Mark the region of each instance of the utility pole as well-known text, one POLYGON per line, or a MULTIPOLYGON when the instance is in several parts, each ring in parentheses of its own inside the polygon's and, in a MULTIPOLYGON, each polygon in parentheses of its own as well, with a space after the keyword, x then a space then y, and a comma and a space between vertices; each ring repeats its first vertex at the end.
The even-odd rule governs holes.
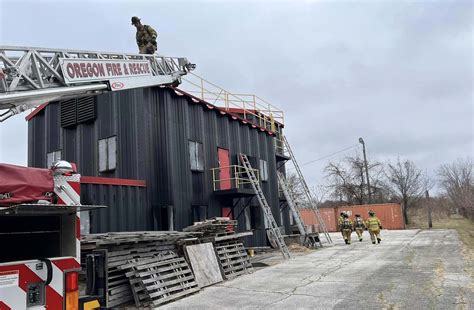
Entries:
POLYGON ((431 205, 429 197, 429 193, 427 189, 425 192, 426 201, 428 208, 428 223, 430 230, 433 227, 432 222, 432 218, 431 205))
POLYGON ((363 153, 365 166, 367 183, 368 191, 368 202, 370 205, 371 201, 371 192, 370 181, 369 177, 367 160, 366 156, 366 152, 365 143, 362 137, 359 138, 359 143, 361 143, 363 147, 363 153))

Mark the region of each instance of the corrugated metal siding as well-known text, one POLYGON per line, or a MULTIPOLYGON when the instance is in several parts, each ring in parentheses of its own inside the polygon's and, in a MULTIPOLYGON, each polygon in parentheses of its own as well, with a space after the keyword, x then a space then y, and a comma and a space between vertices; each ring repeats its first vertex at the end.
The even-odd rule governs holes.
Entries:
MULTIPOLYGON (((358 205, 350 206, 346 206, 335 208, 319 208, 322 217, 327 227, 328 231, 333 232, 338 231, 337 224, 337 219, 340 213, 344 211, 348 212, 351 219, 354 219, 355 214, 360 214, 364 221, 368 219, 368 211, 373 210, 382 223, 382 226, 386 229, 403 229, 405 228, 401 206, 400 204, 392 203, 385 204, 358 205)), ((304 222, 307 225, 317 224, 317 221, 313 211, 305 209, 307 210, 301 210, 301 214, 304 222)))
POLYGON ((149 215, 147 211, 148 207, 146 187, 125 186, 94 184, 81 184, 81 203, 86 204, 95 204, 108 206, 109 208, 90 211, 90 221, 91 233, 99 233, 121 231, 141 231, 153 229, 153 220, 149 215))
MULTIPOLYGON (((178 96, 173 90, 156 87, 130 90, 99 95, 96 99, 97 119, 93 122, 66 129, 60 127, 58 118, 59 108, 57 103, 51 103, 29 122, 29 166, 44 167, 46 160, 46 153, 54 145, 63 150, 63 159, 76 163, 80 173, 84 175, 146 180, 147 186, 146 203, 134 205, 133 209, 139 219, 133 220, 134 224, 130 226, 119 215, 125 212, 120 208, 130 208, 125 205, 111 206, 110 217, 103 211, 96 216, 97 225, 102 225, 99 230, 127 230, 131 227, 146 227, 146 229, 165 229, 160 226, 161 208, 173 205, 175 212, 175 229, 179 230, 192 224, 192 205, 208 205, 208 217, 221 216, 221 207, 236 206, 233 214, 237 215, 247 201, 243 199, 239 202, 227 199, 219 199, 213 194, 211 168, 218 167, 217 152, 218 147, 229 149, 232 164, 237 164, 237 154, 242 153, 268 161, 269 180, 261 185, 275 215, 276 222, 280 223, 278 192, 273 136, 235 120, 215 109, 211 109, 184 96, 178 96), (117 134, 117 168, 112 172, 98 173, 98 140, 109 137, 117 134), (192 172, 190 168, 188 150, 188 139, 203 143, 204 155, 204 172, 192 172), (143 218, 155 219, 145 225, 143 218), (45 128, 58 134, 49 135, 45 128)), ((106 195, 110 194, 116 198, 126 194, 100 187, 85 187, 85 193, 91 197, 102 197, 96 204, 109 198, 109 203, 115 203, 106 195)), ((249 245, 266 245, 266 235, 263 229, 255 232, 255 237, 249 239, 249 245)), ((239 219, 239 227, 244 228, 244 216, 239 219)), ((284 222, 288 224, 288 212, 284 212, 284 222)), ((256 198, 251 205, 257 205, 256 198)))

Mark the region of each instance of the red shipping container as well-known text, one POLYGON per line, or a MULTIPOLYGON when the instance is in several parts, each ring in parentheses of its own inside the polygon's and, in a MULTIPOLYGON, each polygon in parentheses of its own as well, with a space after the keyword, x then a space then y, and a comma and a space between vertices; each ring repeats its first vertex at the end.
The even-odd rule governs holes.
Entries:
POLYGON ((384 229, 404 229, 405 227, 403 215, 401 205, 396 203, 387 203, 385 204, 356 205, 350 206, 346 206, 337 208, 337 214, 343 211, 348 212, 351 219, 355 219, 355 214, 360 214, 364 221, 368 218, 368 214, 369 210, 375 211, 375 216, 379 218, 381 222, 384 229))
MULTIPOLYGON (((337 231, 337 219, 335 213, 335 209, 333 208, 320 208, 319 210, 324 222, 328 230, 328 231, 332 232, 333 231, 337 231)), ((309 209, 301 209, 300 211, 303 221, 305 225, 318 225, 318 222, 315 214, 313 210, 309 209)))
MULTIPOLYGON (((337 226, 337 219, 340 213, 344 211, 347 212, 352 220, 355 218, 355 214, 360 214, 364 221, 368 218, 368 211, 373 210, 382 223, 383 229, 404 229, 405 227, 401 205, 396 203, 387 203, 385 204, 355 205, 351 206, 346 206, 335 208, 320 208, 319 210, 329 232, 334 232, 338 231, 337 226)), ((319 224, 312 209, 303 209, 299 211, 306 226, 307 225, 319 224)))

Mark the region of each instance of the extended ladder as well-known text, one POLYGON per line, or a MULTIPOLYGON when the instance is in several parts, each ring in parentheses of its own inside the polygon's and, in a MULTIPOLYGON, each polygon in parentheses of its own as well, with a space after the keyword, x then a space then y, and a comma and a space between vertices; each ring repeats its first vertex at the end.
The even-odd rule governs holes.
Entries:
POLYGON ((151 55, 60 49, 8 46, 0 46, 0 122, 14 115, 46 102, 81 95, 121 90, 140 87, 167 85, 178 85, 181 81, 181 77, 194 69, 195 65, 188 62, 186 58, 160 56, 156 54, 151 55))
POLYGON ((298 208, 297 210, 296 202, 288 187, 286 183, 286 180, 283 174, 279 171, 277 171, 279 185, 286 199, 288 205, 293 215, 293 217, 297 225, 300 234, 306 238, 307 232, 300 214, 298 208))
POLYGON ((332 240, 329 234, 326 226, 322 218, 317 206, 314 204, 314 200, 307 184, 298 164, 293 153, 289 144, 285 136, 282 136, 284 145, 289 154, 297 173, 298 178, 300 183, 301 184, 306 197, 319 223, 321 232, 324 234, 326 239, 328 243, 332 243, 332 240))
POLYGON ((286 201, 292 212, 293 217, 296 223, 301 236, 303 237, 303 244, 309 247, 316 247, 317 242, 321 245, 319 238, 318 233, 309 233, 302 219, 299 209, 297 201, 288 186, 287 181, 284 175, 279 171, 277 171, 278 179, 280 187, 285 197, 286 201))
POLYGON ((247 155, 241 153, 239 156, 242 166, 243 166, 253 188, 257 196, 258 201, 261 207, 265 217, 269 225, 269 229, 271 233, 275 238, 275 240, 279 248, 282 253, 284 259, 291 258, 289 251, 286 245, 280 230, 274 218, 270 207, 267 201, 261 188, 260 184, 248 159, 247 155))

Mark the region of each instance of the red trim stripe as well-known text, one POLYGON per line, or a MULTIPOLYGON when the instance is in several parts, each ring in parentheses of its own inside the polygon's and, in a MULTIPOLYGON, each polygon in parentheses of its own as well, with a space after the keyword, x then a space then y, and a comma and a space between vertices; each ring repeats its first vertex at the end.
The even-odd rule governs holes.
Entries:
POLYGON ((51 287, 49 286, 50 285, 46 286, 46 309, 56 309, 58 310, 63 309, 63 297, 51 287))
POLYGON ((25 265, 23 264, 19 264, 17 265, 0 266, 0 271, 12 271, 17 270, 19 273, 19 286, 22 290, 26 291, 27 287, 27 284, 32 283, 41 282, 42 280, 40 277, 25 265))
POLYGON ((80 264, 73 258, 66 258, 68 259, 52 260, 52 263, 58 267, 61 271, 65 271, 66 270, 80 268, 80 264))
POLYGON ((25 120, 28 121, 30 120, 45 108, 49 103, 50 102, 47 102, 42 104, 36 108, 29 114, 25 117, 25 120))
POLYGON ((129 186, 146 187, 146 181, 144 180, 129 179, 109 178, 103 177, 85 176, 81 176, 80 180, 81 184, 93 184, 114 185, 129 186))
POLYGON ((8 306, 2 301, 0 301, 0 310, 13 310, 8 306))

